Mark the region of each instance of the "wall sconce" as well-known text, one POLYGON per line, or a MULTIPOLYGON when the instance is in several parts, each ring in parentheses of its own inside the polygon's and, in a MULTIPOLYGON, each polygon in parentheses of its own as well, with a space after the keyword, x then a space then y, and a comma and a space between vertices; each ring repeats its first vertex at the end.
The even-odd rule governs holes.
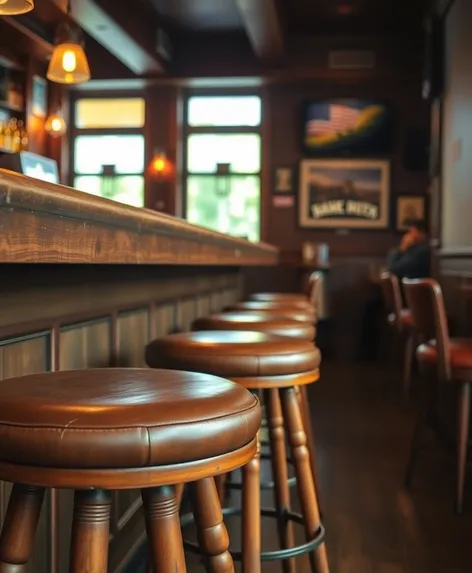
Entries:
POLYGON ((169 160, 164 152, 160 150, 155 150, 154 155, 148 167, 148 172, 150 177, 155 180, 160 181, 169 181, 173 179, 174 173, 174 167, 171 161, 169 160))
MULTIPOLYGON (((84 41, 82 30, 74 23, 68 21, 64 21, 58 26, 56 34, 56 45, 49 64, 47 72, 47 78, 52 82, 64 84, 77 84, 86 82, 90 80, 91 76, 89 64, 83 47, 84 41)), ((67 10, 68 17, 70 15, 70 0, 69 0, 67 10)))
POLYGON ((67 124, 61 114, 54 113, 49 115, 46 121, 45 126, 45 130, 50 136, 55 138, 63 136, 67 131, 67 124))
POLYGON ((24 14, 34 9, 34 4, 33 0, 0 0, 0 16, 8 16, 24 14))

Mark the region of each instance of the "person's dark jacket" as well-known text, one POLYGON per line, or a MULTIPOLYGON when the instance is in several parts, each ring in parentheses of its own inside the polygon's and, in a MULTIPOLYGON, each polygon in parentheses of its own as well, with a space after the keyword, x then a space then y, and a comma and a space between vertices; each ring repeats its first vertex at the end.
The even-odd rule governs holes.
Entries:
POLYGON ((389 253, 387 261, 388 270, 400 279, 407 278, 413 279, 418 278, 426 278, 430 276, 430 249, 427 241, 413 246, 404 251, 398 250, 394 250, 389 253))

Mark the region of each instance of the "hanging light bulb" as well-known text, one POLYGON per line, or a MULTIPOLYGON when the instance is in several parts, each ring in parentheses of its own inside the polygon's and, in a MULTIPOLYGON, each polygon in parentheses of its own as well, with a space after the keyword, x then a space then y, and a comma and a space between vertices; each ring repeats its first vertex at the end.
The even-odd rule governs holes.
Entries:
POLYGON ((9 16, 23 14, 29 12, 34 9, 34 4, 33 0, 0 0, 0 16, 9 16))
POLYGON ((66 122, 62 116, 58 113, 54 113, 49 115, 46 121, 45 126, 45 131, 53 137, 59 137, 65 134, 67 130, 67 126, 66 122))
POLYGON ((56 38, 56 46, 50 61, 47 73, 47 78, 53 82, 65 84, 74 84, 83 83, 89 81, 91 76, 88 61, 83 46, 83 37, 82 32, 78 26, 69 22, 65 22, 59 25, 56 38))

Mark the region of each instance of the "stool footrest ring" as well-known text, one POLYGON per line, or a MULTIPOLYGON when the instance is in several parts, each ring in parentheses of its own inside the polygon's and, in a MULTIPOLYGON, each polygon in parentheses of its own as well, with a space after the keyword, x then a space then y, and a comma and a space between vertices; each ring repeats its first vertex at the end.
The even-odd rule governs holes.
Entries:
MULTIPOLYGON (((271 551, 261 552, 261 561, 285 560, 300 556, 311 552, 318 548, 325 540, 325 530, 321 523, 314 537, 314 538, 303 544, 290 548, 271 551)), ((272 517, 278 519, 282 519, 285 523, 289 521, 293 522, 299 525, 304 525, 303 517, 297 513, 286 511, 280 516, 276 510, 272 508, 261 508, 261 515, 264 517, 272 517)), ((184 540, 184 548, 196 554, 202 555, 202 552, 197 544, 184 540)), ((192 513, 181 516, 181 528, 194 523, 194 517, 192 513)), ((224 516, 241 515, 241 508, 229 507, 222 510, 224 516)), ((238 561, 242 561, 242 552, 230 550, 233 560, 238 561)))
MULTIPOLYGON (((235 490, 242 490, 243 486, 242 482, 228 480, 224 486, 228 489, 235 490)), ((264 481, 266 482, 261 482, 260 486, 262 490, 274 489, 275 485, 273 481, 264 481)), ((287 482, 288 486, 291 488, 295 486, 297 482, 296 477, 290 477, 287 482)))

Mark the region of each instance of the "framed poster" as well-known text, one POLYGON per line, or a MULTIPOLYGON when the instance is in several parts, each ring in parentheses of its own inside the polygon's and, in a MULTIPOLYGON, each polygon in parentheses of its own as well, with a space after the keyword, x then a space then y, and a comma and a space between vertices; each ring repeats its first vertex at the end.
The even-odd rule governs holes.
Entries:
POLYGON ((300 165, 299 202, 299 225, 304 228, 361 229, 386 229, 389 224, 390 184, 390 165, 388 161, 380 160, 321 160, 303 159, 300 165))
POLYGON ((47 114, 47 82, 41 76, 34 75, 32 81, 32 114, 39 118, 45 118, 47 114))
POLYGON ((426 218, 426 197, 423 195, 402 195, 397 197, 396 220, 396 230, 400 232, 406 231, 408 229, 408 225, 411 220, 419 220, 424 221, 426 218))

